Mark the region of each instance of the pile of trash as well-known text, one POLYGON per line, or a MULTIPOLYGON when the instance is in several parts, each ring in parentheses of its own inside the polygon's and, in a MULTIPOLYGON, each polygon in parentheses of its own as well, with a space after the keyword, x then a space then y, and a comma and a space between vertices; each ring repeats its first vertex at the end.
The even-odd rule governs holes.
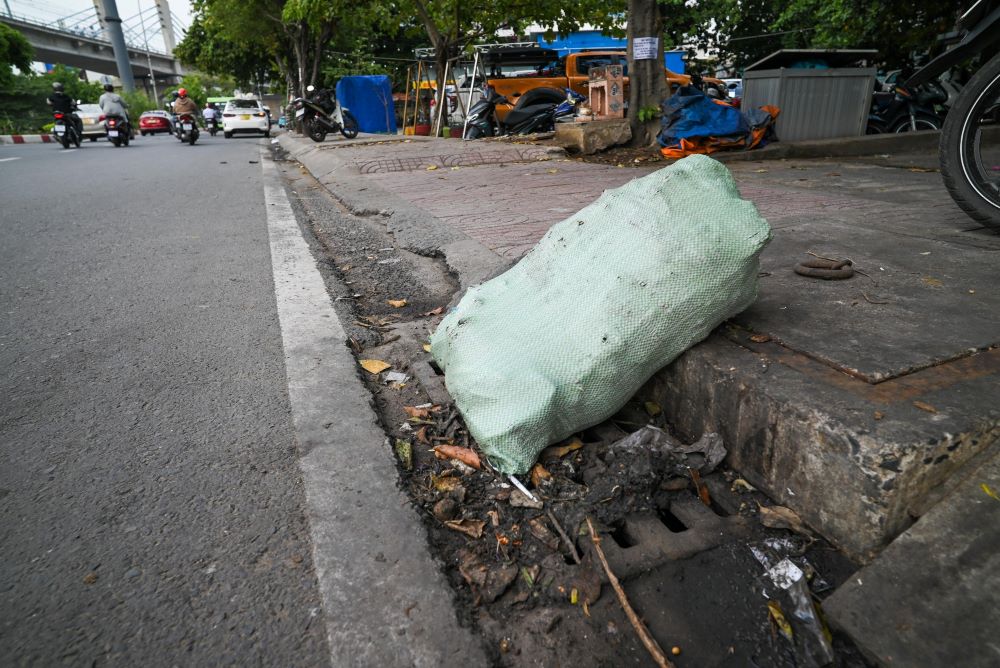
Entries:
POLYGON ((696 154, 709 154, 719 151, 736 149, 749 150, 766 144, 773 136, 773 126, 780 112, 776 106, 764 106, 757 109, 741 110, 724 101, 711 98, 697 88, 690 86, 682 86, 669 98, 662 102, 661 131, 658 136, 662 155, 667 158, 680 158, 696 154))

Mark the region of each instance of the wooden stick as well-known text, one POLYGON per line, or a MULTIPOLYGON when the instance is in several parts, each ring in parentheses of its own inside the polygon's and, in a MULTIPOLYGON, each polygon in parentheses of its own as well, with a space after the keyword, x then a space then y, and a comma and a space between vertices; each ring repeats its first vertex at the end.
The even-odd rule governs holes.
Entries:
POLYGON ((586 520, 596 552, 625 613, 644 645, 660 668, 675 668, 675 664, 668 660, 656 641, 649 633, 645 626, 633 610, 618 580, 612 571, 600 546, 600 539, 589 517, 586 520))
POLYGON ((546 512, 548 517, 553 524, 559 535, 570 551, 575 563, 580 565, 581 559, 575 545, 570 539, 553 513, 550 508, 546 508, 546 512))

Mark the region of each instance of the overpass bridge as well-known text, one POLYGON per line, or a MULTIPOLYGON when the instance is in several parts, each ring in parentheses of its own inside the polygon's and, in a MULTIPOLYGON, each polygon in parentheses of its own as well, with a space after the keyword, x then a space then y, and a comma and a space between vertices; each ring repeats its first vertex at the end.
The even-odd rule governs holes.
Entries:
MULTIPOLYGON (((20 31, 35 50, 35 60, 47 63, 58 63, 102 74, 116 75, 118 71, 112 43, 105 29, 99 3, 95 2, 93 8, 67 16, 57 18, 0 12, 0 21, 20 31)), ((185 73, 183 66, 171 53, 150 47, 150 39, 172 51, 174 40, 173 16, 165 30, 162 17, 156 15, 161 6, 159 2, 156 7, 151 7, 123 21, 122 27, 125 34, 129 60, 134 78, 138 81, 149 81, 150 69, 158 82, 176 83, 185 73)))

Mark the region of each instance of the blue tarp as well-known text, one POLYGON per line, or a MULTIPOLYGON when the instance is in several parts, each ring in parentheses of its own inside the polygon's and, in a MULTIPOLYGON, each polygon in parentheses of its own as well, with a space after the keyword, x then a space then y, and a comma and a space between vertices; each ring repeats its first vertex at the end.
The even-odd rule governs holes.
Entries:
MULTIPOLYGON (((534 33, 536 41, 543 47, 559 51, 560 55, 577 52, 586 49, 627 49, 627 39, 608 36, 603 34, 599 31, 585 31, 572 33, 565 37, 555 37, 551 40, 547 40, 544 33, 534 33)), ((683 74, 685 70, 683 58, 684 50, 664 51, 664 65, 673 72, 683 74)))
POLYGON ((397 129, 390 80, 386 75, 357 75, 341 77, 336 86, 336 96, 341 105, 350 110, 355 117, 362 132, 377 133, 396 133, 397 129))
POLYGON ((692 87, 684 86, 662 103, 662 128, 659 138, 661 146, 671 146, 679 144, 680 140, 696 137, 718 137, 746 135, 751 127, 740 110, 730 106, 717 104, 701 91, 692 87))

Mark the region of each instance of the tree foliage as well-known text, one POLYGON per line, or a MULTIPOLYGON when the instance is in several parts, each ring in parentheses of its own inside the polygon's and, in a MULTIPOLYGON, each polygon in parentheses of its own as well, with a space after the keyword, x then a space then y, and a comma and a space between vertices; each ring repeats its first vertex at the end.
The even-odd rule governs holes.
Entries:
POLYGON ((12 68, 16 67, 23 72, 28 72, 33 56, 33 49, 27 39, 17 30, 5 24, 0 23, 0 87, 7 88, 13 80, 12 68))

